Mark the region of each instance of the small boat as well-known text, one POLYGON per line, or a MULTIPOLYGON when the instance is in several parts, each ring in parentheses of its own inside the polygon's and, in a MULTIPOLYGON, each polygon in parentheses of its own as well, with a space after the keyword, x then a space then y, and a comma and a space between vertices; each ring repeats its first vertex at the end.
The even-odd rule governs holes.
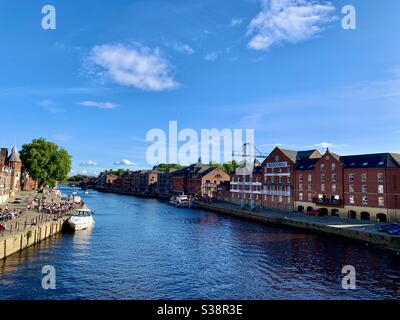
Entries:
POLYGON ((177 195, 179 196, 175 196, 170 199, 169 204, 175 206, 179 208, 186 207, 190 207, 191 201, 187 195, 177 195))
POLYGON ((83 192, 85 193, 83 194, 88 195, 89 193, 89 191, 87 190, 83 192))
POLYGON ((83 230, 87 229, 93 226, 94 224, 93 214, 92 210, 91 210, 87 208, 81 208, 83 209, 79 209, 68 219, 68 223, 74 231, 83 230))

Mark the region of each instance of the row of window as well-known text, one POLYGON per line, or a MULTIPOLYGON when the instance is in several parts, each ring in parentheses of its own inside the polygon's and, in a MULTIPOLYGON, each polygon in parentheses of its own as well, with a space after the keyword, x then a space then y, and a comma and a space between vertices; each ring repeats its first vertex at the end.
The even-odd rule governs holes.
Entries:
MULTIPOLYGON (((384 207, 385 204, 384 197, 378 197, 378 206, 383 207, 384 207)), ((348 204, 353 205, 355 204, 355 195, 350 195, 349 197, 348 204)), ((362 196, 362 205, 368 205, 368 196, 362 196)), ((304 200, 304 196, 303 193, 299 193, 299 201, 303 201, 304 200)), ((307 201, 311 202, 313 199, 312 200, 312 195, 310 192, 307 197, 307 201)))
MULTIPOLYGON (((384 186, 380 184, 380 185, 377 186, 377 193, 382 194, 384 193, 384 186)), ((368 189, 366 184, 365 184, 361 186, 361 192, 364 193, 368 193, 368 189)), ((331 187, 331 191, 336 194, 337 186, 336 184, 332 184, 331 187)), ((349 187, 349 192, 351 193, 355 192, 355 189, 353 184, 350 184, 349 187)), ((321 192, 324 192, 326 188, 325 189, 325 184, 321 184, 320 189, 321 192)), ((312 184, 308 184, 307 191, 312 191, 312 184)), ((299 191, 303 191, 303 186, 301 183, 299 186, 299 191)))
MULTIPOLYGON (((331 171, 336 171, 336 163, 331 163, 331 171)), ((320 170, 323 171, 325 170, 325 164, 322 163, 320 166, 320 170)))
MULTIPOLYGON (((384 177, 383 173, 377 173, 377 182, 379 183, 383 183, 384 177)), ((354 182, 355 178, 355 174, 351 173, 348 176, 348 182, 354 182)), ((362 173, 361 176, 361 182, 367 182, 367 175, 366 173, 362 173)), ((331 174, 331 180, 332 182, 336 182, 337 176, 336 174, 331 174)), ((323 182, 325 181, 325 175, 323 172, 320 176, 320 181, 323 182)), ((312 174, 308 174, 308 182, 311 182, 312 180, 312 174)), ((299 175, 299 183, 302 183, 303 181, 303 175, 299 175)))

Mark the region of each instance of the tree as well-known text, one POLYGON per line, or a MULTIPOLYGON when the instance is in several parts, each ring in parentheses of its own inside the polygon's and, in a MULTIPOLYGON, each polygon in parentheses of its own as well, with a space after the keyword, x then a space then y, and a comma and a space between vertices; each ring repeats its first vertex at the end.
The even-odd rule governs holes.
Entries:
POLYGON ((158 165, 153 167, 153 170, 158 171, 165 172, 169 170, 170 169, 180 169, 184 167, 178 164, 160 164, 158 165))
POLYGON ((23 145, 20 154, 22 163, 24 168, 33 179, 39 182, 39 186, 49 185, 49 186, 54 187, 57 181, 64 181, 72 167, 71 157, 65 149, 61 148, 54 143, 42 138, 34 139, 31 143, 23 145))
POLYGON ((239 163, 237 163, 234 159, 233 161, 225 163, 223 165, 224 170, 228 173, 231 174, 235 173, 236 168, 238 168, 240 166, 239 163))

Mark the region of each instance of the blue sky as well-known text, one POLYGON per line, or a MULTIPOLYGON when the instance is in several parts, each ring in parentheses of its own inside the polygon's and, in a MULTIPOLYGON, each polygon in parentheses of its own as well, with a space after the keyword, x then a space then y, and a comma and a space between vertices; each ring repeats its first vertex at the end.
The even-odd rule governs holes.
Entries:
POLYGON ((399 0, 369 1, 252 0, 172 0, 66 1, 56 0, 48 1, 0 1, 0 35, 3 45, 0 54, 1 73, 0 82, 1 122, 0 146, 22 145, 34 138, 42 136, 65 147, 73 156, 74 172, 96 173, 106 168, 146 168, 146 132, 154 128, 167 129, 169 120, 177 120, 179 129, 226 128, 255 128, 256 147, 268 153, 274 145, 296 149, 330 146, 333 151, 342 154, 391 151, 400 153, 400 62, 399 21, 400 4, 399 0), (57 8, 57 30, 43 30, 41 9, 47 3, 57 8), (352 4, 357 12, 357 30, 344 30, 341 26, 342 6, 352 4))

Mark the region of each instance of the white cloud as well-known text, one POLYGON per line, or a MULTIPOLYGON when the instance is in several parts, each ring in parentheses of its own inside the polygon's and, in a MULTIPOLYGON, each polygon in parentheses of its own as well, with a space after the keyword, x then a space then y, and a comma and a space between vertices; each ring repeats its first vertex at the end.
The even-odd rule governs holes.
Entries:
POLYGON ((115 165, 124 166, 136 166, 140 165, 138 164, 126 159, 124 159, 114 162, 115 165))
POLYGON ((205 60, 210 61, 215 61, 218 57, 218 53, 214 52, 210 52, 212 53, 207 53, 204 58, 205 60))
POLYGON ((320 142, 322 143, 314 144, 314 147, 318 148, 322 148, 327 149, 327 148, 331 148, 335 145, 332 143, 324 142, 320 142))
POLYGON ((279 44, 283 42, 295 43, 306 40, 318 34, 324 29, 324 25, 336 19, 333 15, 335 8, 331 3, 319 0, 262 0, 262 10, 257 16, 253 18, 248 27, 247 35, 252 37, 247 47, 257 50, 264 50, 269 48, 275 44, 279 44))
POLYGON ((243 20, 243 18, 233 18, 230 23, 230 27, 238 26, 238 25, 242 24, 243 20))
POLYGON ((88 101, 85 101, 77 103, 82 106, 99 108, 100 109, 113 109, 119 105, 109 102, 100 102, 88 101))
POLYGON ((192 55, 194 53, 194 49, 190 46, 187 44, 179 43, 175 43, 174 45, 174 49, 179 52, 184 53, 188 55, 192 55))
POLYGON ((83 161, 81 164, 81 166, 96 166, 97 164, 98 163, 94 160, 85 160, 87 161, 83 161))
POLYGON ((396 134, 400 134, 400 130, 397 130, 393 133, 396 134))
POLYGON ((117 84, 133 87, 144 90, 155 91, 160 91, 177 87, 178 83, 173 78, 171 74, 171 66, 161 55, 158 49, 153 50, 149 48, 139 45, 134 47, 130 47, 120 44, 114 45, 104 45, 96 46, 92 49, 90 59, 95 65, 104 71, 100 75, 105 75, 117 84))

